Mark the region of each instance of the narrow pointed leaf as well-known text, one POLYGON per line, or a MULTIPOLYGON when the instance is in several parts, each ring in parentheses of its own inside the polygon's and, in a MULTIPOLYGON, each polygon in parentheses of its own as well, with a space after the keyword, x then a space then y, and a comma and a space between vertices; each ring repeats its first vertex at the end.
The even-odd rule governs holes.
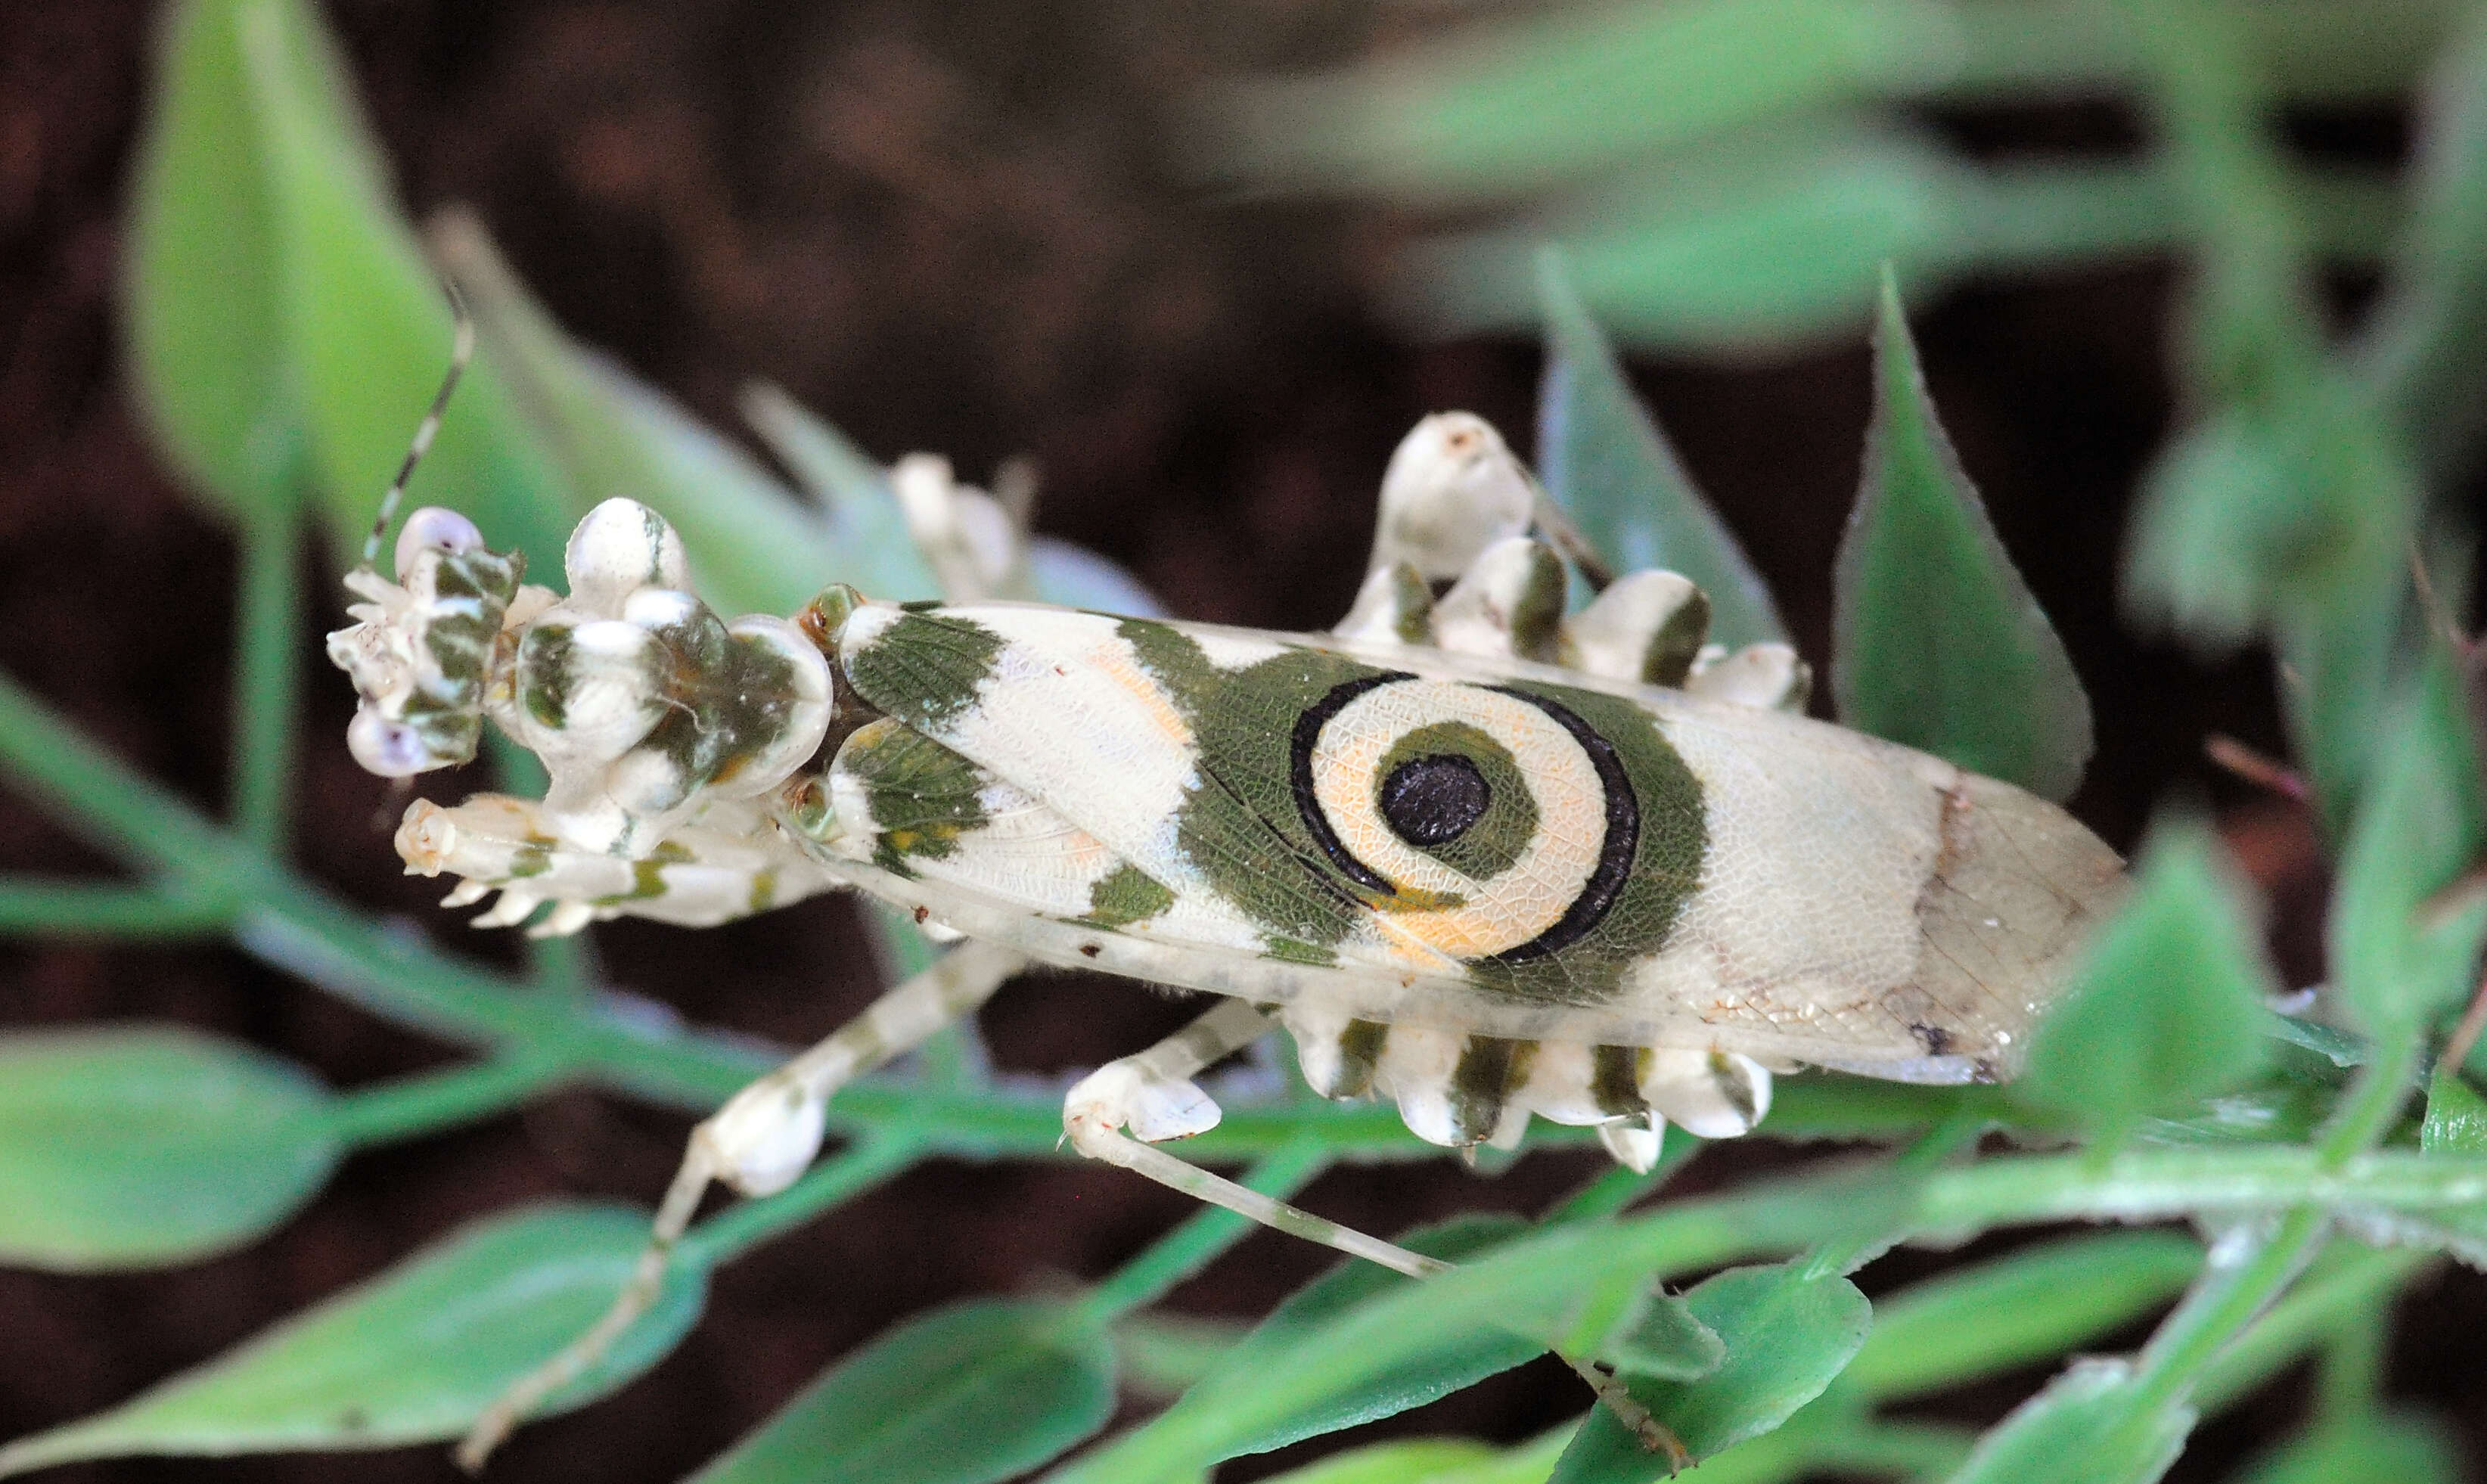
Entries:
POLYGON ((2237 1476, 2239 1484, 2453 1484, 2465 1477, 2459 1450, 2445 1427, 2433 1417, 2407 1412, 2393 1412, 2319 1424, 2258 1460, 2237 1476))
MULTIPOLYGON (((501 1391, 594 1323, 620 1291, 648 1237, 647 1214, 618 1206, 547 1205, 493 1218, 462 1229, 376 1277, 326 1300, 229 1352, 106 1413, 0 1447, 0 1475, 75 1460, 133 1455, 213 1455, 379 1448, 459 1437, 501 1391)), ((618 1387, 669 1351, 696 1317, 704 1299, 705 1273, 679 1265, 655 1308, 623 1335, 606 1358, 549 1401, 551 1411, 574 1407, 618 1387)))
POLYGON ((749 457, 614 362, 573 342, 526 293, 476 219, 462 212, 440 217, 433 236, 444 260, 473 302, 480 333, 586 508, 615 495, 637 499, 657 510, 682 532, 704 595, 728 613, 790 611, 830 582, 880 576, 869 568, 842 569, 826 521, 749 457))
POLYGON ((883 467, 838 431, 775 385, 757 384, 742 397, 743 414, 776 458, 829 516, 831 540, 846 579, 870 596, 898 602, 939 598, 938 583, 913 541, 883 467))
POLYGON ((1718 131, 1774 118, 1801 117, 1894 92, 1906 96, 1953 73, 1958 62, 1959 21, 1942 7, 1898 0, 1704 0, 1693 4, 1637 5, 1543 13, 1414 47, 1368 69, 1234 90, 1227 152, 1241 167, 1269 178, 1349 182, 1421 199, 1506 194, 1677 149, 1718 131))
POLYGON ((238 1046, 177 1027, 39 1031, 0 1038, 0 1262, 69 1271, 138 1267, 194 1260, 250 1240, 286 1218, 320 1190, 343 1151, 326 1118, 331 1097, 314 1079, 293 1066, 238 1046))
MULTIPOLYGON (((1630 1377, 1627 1389, 1699 1461, 1777 1428, 1829 1386, 1864 1344, 1873 1317, 1872 1305, 1851 1281, 1837 1275, 1807 1277, 1801 1263, 1736 1268, 1715 1275, 1684 1295, 1690 1312, 1725 1341, 1726 1357, 1712 1372, 1691 1383, 1630 1377)), ((1667 1459, 1649 1451, 1603 1407, 1592 1413, 1558 1464, 1549 1484, 1646 1484, 1668 1474, 1667 1459)))
MULTIPOLYGON (((450 363, 453 322, 442 290, 392 198, 385 171, 355 110, 345 70, 316 14, 297 0, 226 0, 235 15, 281 275, 282 328, 332 538, 350 560, 450 363)), ((559 551, 577 508, 487 356, 480 358, 461 386, 409 492, 408 508, 428 501, 454 505, 476 520, 494 543, 533 553, 559 551)))
POLYGON ((2472 9, 2459 21, 2423 97, 2417 127, 2417 157, 2410 172, 2413 215, 2389 268, 2382 299, 2361 332, 2353 359, 2365 390, 2440 473, 2456 468, 2478 438, 2487 410, 2476 391, 2487 361, 2487 14, 2472 9))
POLYGON ((2439 1068, 2430 1082, 2425 1114, 2420 1131, 2420 1146, 2424 1152, 2462 1156, 2487 1155, 2487 1102, 2454 1069, 2439 1068))
POLYGON ((256 153, 256 132, 233 5, 219 0, 186 0, 164 14, 136 162, 122 315, 138 400, 154 436, 193 489, 237 514, 290 508, 307 494, 307 434, 282 322, 281 288, 271 205, 256 153))
POLYGON ((2203 1254, 2199 1245, 2171 1231, 2129 1231, 2067 1238, 1915 1284, 1877 1304, 1873 1331, 1848 1369, 1842 1386, 1876 1400, 1921 1394, 2063 1354, 2125 1325, 2176 1297, 2200 1272, 2203 1254))
POLYGON ((2266 1000, 2273 987, 2245 887, 2205 827, 2188 823, 2162 827, 2146 851, 2132 896, 2092 938, 2072 985, 2034 1031, 2026 1072, 2015 1090, 2020 1100, 2110 1137, 2119 1136, 2147 1114, 2186 1109, 2199 1099, 2245 1081, 2269 1062, 2273 1050, 2266 1000))
POLYGON ((1885 280, 1876 346, 1876 397, 1859 496, 1840 548, 1835 574, 1833 694, 1842 723, 1937 755, 2058 801, 2072 794, 2093 746, 2086 696, 2060 641, 2007 556, 1934 412, 1893 284, 1885 280))
POLYGON ((1711 639, 1732 647, 1785 638, 1784 629, 1766 587, 1736 542, 1693 484, 1653 417, 1637 399, 1609 343, 1569 283, 1558 257, 1549 251, 1539 260, 1539 290, 1547 329, 1547 358, 1540 398, 1538 457, 1545 487, 1619 574, 1653 567, 1675 571, 1702 587, 1712 602, 1711 639))
MULTIPOLYGON (((1297 1441, 1407 1412, 1532 1358, 1544 1349, 1540 1343, 1495 1329, 1479 1329, 1327 1398, 1322 1402, 1224 1444, 1220 1457, 1267 1451, 1297 1441)), ((1247 1387, 1266 1361, 1348 1312, 1416 1281, 1369 1263, 1351 1261, 1291 1296, 1225 1358, 1217 1368, 1151 1426, 1180 1431, 1197 1413, 1216 1410, 1221 1392, 1247 1387)), ((1530 1229, 1516 1217, 1464 1217, 1400 1236, 1400 1244, 1427 1255, 1457 1261, 1492 1247, 1530 1229)))
POLYGON ((2440 910, 2433 901, 2473 865, 2487 832, 2487 804, 2465 688, 2449 658, 2438 655, 2405 688, 2389 720, 2349 840, 2329 928, 2338 994, 2363 1028, 2380 1040, 2447 1010, 2471 988, 2483 917, 2475 901, 2440 910))
POLYGON ((1104 1427, 1114 1407, 1112 1345, 1102 1326, 1060 1303, 984 1301, 954 1305, 908 1322, 837 1363, 756 1431, 697 1473, 694 1484, 976 1484, 1014 1477, 1051 1459, 1104 1427))
POLYGON ((1495 1450, 1483 1443, 1465 1439, 1430 1438, 1372 1444, 1344 1452, 1271 1478, 1265 1484, 1425 1484, 1465 1476, 1473 1466, 1495 1459, 1495 1450))
POLYGON ((2130 1364, 2120 1360, 2079 1360, 1982 1439, 1969 1461, 1948 1484, 2154 1484, 2181 1452, 2195 1416, 2190 1409, 2146 1410, 2133 1383, 2130 1364))

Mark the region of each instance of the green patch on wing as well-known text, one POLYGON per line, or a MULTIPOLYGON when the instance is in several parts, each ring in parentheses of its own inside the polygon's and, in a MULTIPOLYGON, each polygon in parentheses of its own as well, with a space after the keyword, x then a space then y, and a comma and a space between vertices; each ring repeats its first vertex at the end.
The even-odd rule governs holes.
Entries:
POLYGON ((861 785, 872 817, 875 863, 896 874, 912 877, 911 859, 943 859, 956 852, 960 838, 988 822, 979 795, 988 778, 972 762, 896 720, 883 718, 860 729, 841 747, 834 766, 861 785))
POLYGON ((1373 894, 1331 865, 1302 822, 1291 780, 1291 742, 1299 717, 1343 683, 1388 673, 1331 654, 1295 648, 1237 671, 1218 670, 1193 640, 1169 625, 1131 619, 1117 628, 1146 669, 1161 683, 1193 730, 1199 751, 1198 777, 1177 817, 1177 844, 1212 886, 1266 932, 1269 957, 1308 964, 1331 964, 1336 945, 1369 918, 1373 894))
POLYGON ((1336 963, 1336 953, 1332 947, 1283 937, 1271 937, 1262 956, 1274 961, 1320 966, 1330 966, 1336 963))
POLYGON ((843 669, 852 685, 874 708, 925 731, 938 733, 976 702, 979 689, 992 673, 1005 641, 988 628, 935 608, 906 611, 864 644, 851 648, 842 641, 839 648, 843 669))
POLYGON ((1157 916, 1172 906, 1175 899, 1172 891, 1142 871, 1127 862, 1119 864, 1090 888, 1089 910, 1080 920, 1103 928, 1117 929, 1157 916))

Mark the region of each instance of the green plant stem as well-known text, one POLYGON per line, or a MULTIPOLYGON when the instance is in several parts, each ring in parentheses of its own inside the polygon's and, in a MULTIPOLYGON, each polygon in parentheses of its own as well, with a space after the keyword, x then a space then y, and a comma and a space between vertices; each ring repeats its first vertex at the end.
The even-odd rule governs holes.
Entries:
POLYGON ((539 993, 573 1003, 583 1002, 593 994, 595 976, 591 968, 592 953, 589 939, 583 935, 575 934, 525 939, 529 977, 539 993))
MULTIPOLYGON (((1218 1207, 1206 1207, 1189 1218, 1091 1290, 1082 1304, 1097 1322, 1107 1323, 1157 1301, 1252 1232, 1263 1229, 1240 1215, 1218 1207)), ((1245 1188, 1284 1200, 1312 1180, 1329 1163, 1329 1154, 1318 1138, 1309 1134, 1271 1153, 1239 1179, 1245 1188)))
POLYGON ((229 926, 234 910, 231 901, 193 894, 185 890, 108 882, 14 878, 0 881, 0 934, 34 934, 105 938, 142 941, 188 938, 221 933, 229 926))
MULTIPOLYGON (((1187 1475, 1241 1439, 1487 1324, 1512 1316, 1563 1314, 1580 1296, 1793 1250, 1869 1219, 1918 1231, 1958 1231, 2074 1218, 2148 1220, 2190 1213, 2263 1212, 2301 1205, 2456 1206, 2487 1200, 2487 1162, 2389 1152, 2357 1155, 2327 1168, 2320 1150, 2228 1147, 2209 1156, 2155 1150, 2121 1154, 2102 1166, 2080 1155, 1993 1159, 1929 1173, 1919 1182, 1895 1188, 1875 1169, 1774 1181, 1726 1196, 1681 1202, 1609 1223, 1554 1228, 1518 1240, 1420 1284, 1392 1291, 1337 1317, 1255 1369, 1249 1389, 1219 1390, 1216 1405, 1170 1416, 1081 1461, 1060 1480, 1149 1482, 1187 1475)), ((2203 1377, 2222 1347, 2213 1342, 2184 1351, 2199 1364, 2160 1363, 2172 1380, 2203 1377)), ((2194 1340, 2226 1340, 2197 1321, 2186 1332, 2194 1340)), ((2260 1306, 2239 1303, 2222 1309, 2247 1322, 2260 1306)), ((2374 1085, 2397 1083, 2395 1066, 2374 1085)))
POLYGON ((281 855, 286 835, 288 794, 293 779, 293 739, 299 670, 295 649, 302 625, 297 569, 302 523, 299 507, 280 502, 254 507, 240 536, 241 572, 231 727, 231 817, 239 839, 270 857, 281 855))
POLYGON ((925 1155, 928 1145, 902 1133, 886 1133, 864 1138, 808 1172, 793 1186, 775 1195, 731 1206, 687 1232, 677 1248, 678 1260, 696 1265, 716 1266, 813 1218, 906 1169, 925 1155))
POLYGON ((2336 1247, 2337 1262, 2328 1257, 2206 1367, 2194 1392, 2194 1402, 2206 1413, 2219 1411, 2255 1388, 2305 1353, 2363 1316, 2380 1311, 2389 1295, 2418 1272, 2442 1259, 2421 1249, 2336 1247))
POLYGON ((536 1097, 570 1075, 571 1069, 555 1059, 512 1055, 385 1081, 345 1093, 332 1105, 331 1125, 340 1140, 356 1149, 425 1134, 458 1124, 503 1112, 536 1097))
MULTIPOLYGON (((2159 255, 2182 244, 2188 237, 2184 180, 2162 164, 2108 161, 2095 163, 1960 164, 1953 179, 1964 199, 1959 212, 1964 240, 1944 252, 1964 266, 1992 271, 2038 271, 2096 262, 2159 255)), ((2370 264, 2387 256, 2407 211, 2400 184, 2384 171, 2299 167, 2284 176, 2286 202, 2304 220, 2309 244, 2320 257, 2370 264)))
POLYGON ((1956 1470, 1968 1456, 1977 1438, 1971 1429, 1935 1423, 1857 1420, 1806 1431, 1803 1441, 1811 1470, 1941 1479, 1956 1470))
POLYGON ((2315 1407, 2318 1425, 2340 1423, 2374 1414, 2381 1401, 2389 1315, 2389 1306, 2379 1306, 2346 1316, 2323 1345, 2315 1407))
MULTIPOLYGON (((1974 1113, 1956 1113, 1927 1132, 1885 1165, 1891 1180, 1914 1183, 1938 1168, 1964 1149, 1972 1149, 1987 1127, 1987 1119, 1974 1113)), ((1817 1243, 1804 1260, 1804 1277, 1819 1278, 1847 1274, 1906 1237, 1905 1226, 1882 1227, 1865 1224, 1817 1243)))
MULTIPOLYGON (((2135 1404, 2127 1414, 2128 1425, 2146 1427, 2148 1418, 2186 1402, 2209 1366, 2286 1288, 2328 1238, 2332 1215, 2310 1203, 2284 1212, 2271 1232, 2258 1238, 2240 1232, 2224 1240, 2252 1245, 2222 1273, 2218 1248, 2214 1248, 2214 1273, 2170 1315, 2141 1353, 2134 1381, 2135 1404)), ((2376 1058, 2363 1066, 2313 1152, 2317 1169, 2337 1172, 2380 1140, 2400 1115, 2422 1055, 2421 1039, 2413 1028, 2387 1041, 2379 1038, 2376 1058)))
MULTIPOLYGON (((2419 74, 2458 13, 2454 0, 2350 0, 2334 4, 2244 2, 2223 5, 2270 62, 2275 89, 2296 100, 2381 99, 2401 93, 2419 74)), ((2026 104, 2034 96, 2097 95, 2137 79, 2144 71, 2144 57, 2110 11, 2080 0, 2010 0, 1961 6, 1954 11, 1963 49, 1961 61, 1936 95, 1949 101, 2026 104)))

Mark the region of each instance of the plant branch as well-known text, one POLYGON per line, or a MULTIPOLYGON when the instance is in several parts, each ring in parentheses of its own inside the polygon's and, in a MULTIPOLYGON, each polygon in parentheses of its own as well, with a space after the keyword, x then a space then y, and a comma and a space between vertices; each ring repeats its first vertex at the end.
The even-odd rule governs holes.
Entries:
POLYGON ((572 1070, 557 1059, 516 1054, 384 1081, 344 1093, 331 1107, 331 1127, 342 1142, 359 1148, 426 1134, 454 1125, 500 1113, 535 1098, 569 1076, 572 1070))
POLYGON ((229 926, 234 910, 230 900, 196 894, 187 889, 102 881, 60 880, 17 877, 0 880, 0 934, 42 934, 141 940, 182 939, 220 934, 229 926))
POLYGON ((238 837, 271 858, 281 854, 285 841, 288 792, 293 780, 293 728, 297 714, 298 668, 296 651, 302 617, 296 567, 302 524, 298 506, 282 502, 257 507, 242 528, 240 543, 241 574, 232 705, 229 811, 238 837))

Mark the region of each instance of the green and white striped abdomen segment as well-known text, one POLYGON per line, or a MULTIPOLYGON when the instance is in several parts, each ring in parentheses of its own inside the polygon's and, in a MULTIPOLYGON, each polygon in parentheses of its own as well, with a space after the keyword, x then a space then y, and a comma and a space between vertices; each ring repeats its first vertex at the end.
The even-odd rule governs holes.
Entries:
POLYGON ((1404 1050, 1429 1033, 1512 1043, 1500 1077, 1523 1080, 1538 1045, 1724 1052, 1933 1081, 2006 1076, 2077 936, 2118 887, 2115 856, 2054 806, 1929 757, 1819 723, 1514 660, 1004 604, 904 608, 867 603, 836 636, 844 685, 885 718, 850 738, 829 772, 844 835, 831 847, 859 882, 962 930, 1049 958, 1280 1005, 1316 1061, 1324 1039, 1352 1066, 1359 1024, 1388 1027, 1404 1050))

